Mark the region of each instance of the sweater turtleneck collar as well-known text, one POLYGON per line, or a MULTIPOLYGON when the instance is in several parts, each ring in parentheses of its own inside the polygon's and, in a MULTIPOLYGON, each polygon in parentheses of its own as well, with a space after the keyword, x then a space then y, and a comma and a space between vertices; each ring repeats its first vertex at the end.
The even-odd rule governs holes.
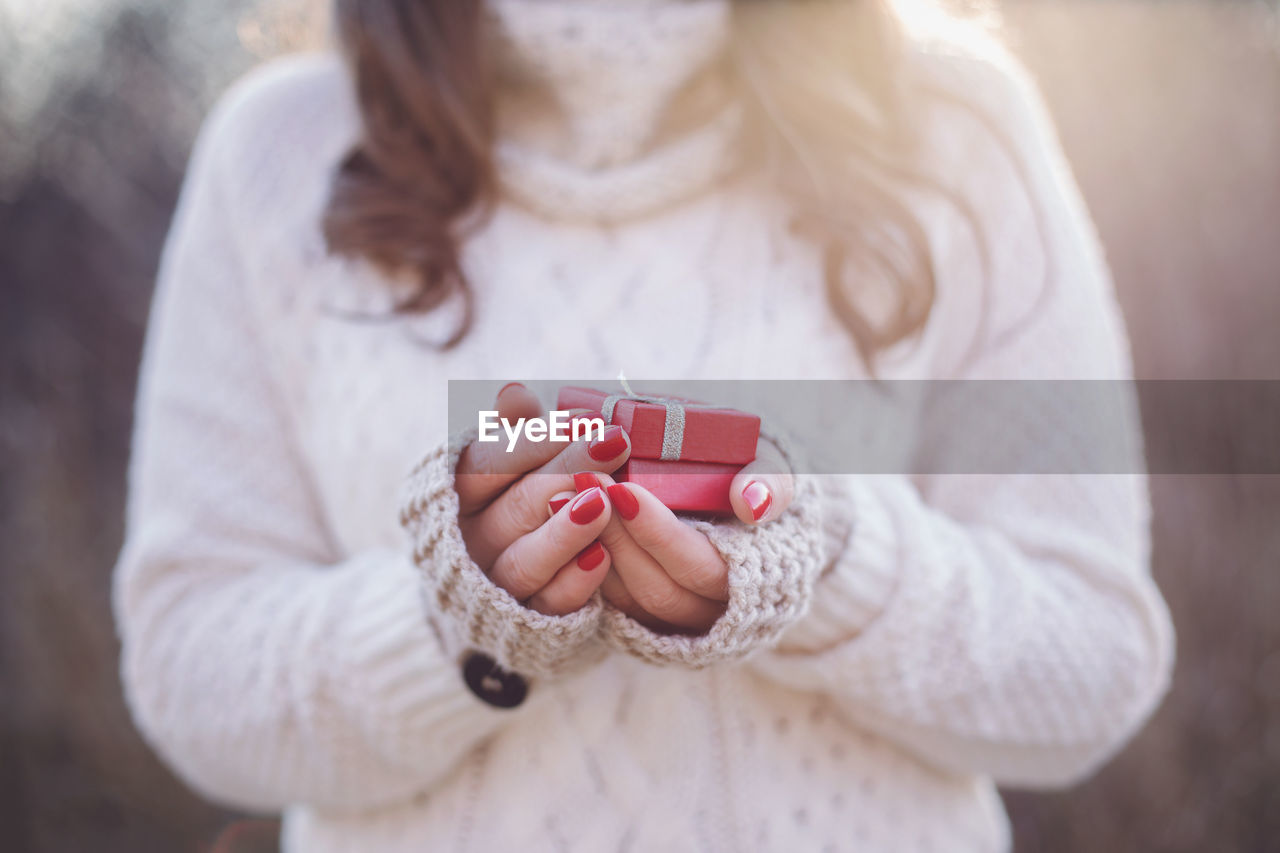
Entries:
POLYGON ((743 112, 720 70, 730 35, 730 0, 488 0, 498 72, 498 140, 495 153, 501 190, 514 201, 552 219, 611 223, 649 214, 693 196, 728 174, 737 164, 736 148, 743 112))

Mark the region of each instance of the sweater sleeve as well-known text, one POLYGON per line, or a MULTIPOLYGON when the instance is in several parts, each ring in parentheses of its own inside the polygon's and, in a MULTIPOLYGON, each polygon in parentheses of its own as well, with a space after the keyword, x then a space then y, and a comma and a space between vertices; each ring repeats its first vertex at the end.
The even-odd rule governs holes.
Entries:
POLYGON ((517 713, 490 708, 467 691, 455 660, 442 649, 424 617, 419 578, 407 546, 341 554, 331 541, 293 434, 290 416, 254 318, 226 191, 222 142, 228 120, 226 102, 209 121, 196 149, 164 256, 143 362, 131 469, 126 541, 114 575, 114 607, 122 643, 122 676, 131 712, 143 735, 185 781, 214 800, 254 810, 276 810, 297 802, 340 810, 360 810, 406 799, 450 773, 462 756, 517 713))
MULTIPOLYGON (((990 775, 1003 784, 1045 786, 1069 783, 1097 768, 1147 718, 1167 687, 1172 661, 1172 629, 1164 603, 1149 575, 1149 501, 1142 474, 1041 474, 853 475, 824 477, 825 508, 847 518, 853 534, 819 585, 811 612, 771 652, 752 661, 757 671, 786 686, 826 695, 849 723, 897 743, 924 761, 952 772, 990 775)), ((1007 77, 982 73, 967 90, 998 93, 990 107, 1027 168, 1023 177, 1012 172, 1006 152, 994 152, 990 137, 955 156, 980 185, 979 213, 992 251, 988 268, 993 287, 983 298, 963 294, 975 279, 944 278, 935 310, 948 321, 922 345, 935 353, 934 374, 964 379, 1129 379, 1131 371, 1123 329, 1101 253, 1042 108, 1031 90, 1007 77), (953 331, 984 327, 990 331, 976 350, 953 331)), ((948 453, 1025 453, 1042 465, 1072 447, 1074 418, 1048 392, 1031 418, 1024 409, 992 420, 1002 427, 985 448, 952 446, 948 453)), ((937 415, 921 428, 945 445, 949 423, 937 415)), ((1118 380, 1112 386, 1132 403, 1131 387, 1118 380)))

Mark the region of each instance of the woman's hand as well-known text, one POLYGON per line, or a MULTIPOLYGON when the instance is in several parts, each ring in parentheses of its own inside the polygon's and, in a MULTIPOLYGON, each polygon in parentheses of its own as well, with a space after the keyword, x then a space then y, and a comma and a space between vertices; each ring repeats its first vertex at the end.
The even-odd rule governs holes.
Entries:
MULTIPOLYGON (((583 607, 603 581, 612 565, 610 551, 596 540, 612 519, 611 505, 602 487, 587 487, 574 494, 574 474, 581 472, 609 472, 617 469, 630 455, 630 441, 621 427, 609 427, 601 439, 564 444, 528 441, 522 434, 509 453, 505 442, 469 445, 461 455, 455 475, 455 488, 459 497, 459 524, 471 557, 495 583, 530 608, 549 615, 564 615, 583 607), (567 491, 572 499, 548 520, 548 503, 553 496, 567 491)), ((500 390, 495 404, 500 417, 511 421, 543 415, 538 399, 522 385, 512 384, 500 390)))
MULTIPOLYGON (((575 482, 581 496, 603 486, 613 507, 612 516, 599 535, 612 560, 612 569, 603 580, 602 593, 609 603, 651 629, 662 633, 703 634, 724 614, 729 597, 727 564, 705 535, 683 522, 646 489, 633 483, 616 483, 604 473, 580 478, 575 482)), ((739 473, 731 485, 731 503, 739 520, 749 524, 765 524, 782 514, 794 496, 794 481, 781 454, 769 442, 761 442, 758 458, 739 473)), ((556 502, 572 496, 570 492, 555 495, 556 502)), ((550 523, 564 513, 560 509, 550 523)))

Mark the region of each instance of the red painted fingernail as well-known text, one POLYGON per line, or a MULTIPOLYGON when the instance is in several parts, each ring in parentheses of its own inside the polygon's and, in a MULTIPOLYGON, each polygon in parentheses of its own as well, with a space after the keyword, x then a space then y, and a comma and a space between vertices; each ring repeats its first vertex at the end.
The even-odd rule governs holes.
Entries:
POLYGON ((595 460, 604 461, 613 459, 621 454, 627 447, 627 438, 621 426, 613 425, 606 428, 601 438, 592 441, 588 448, 589 455, 595 460))
POLYGON ((496 396, 499 397, 507 390, 513 387, 525 387, 522 383, 518 382, 512 382, 503 386, 498 392, 496 396))
POLYGON ((596 519, 603 511, 605 507, 605 500, 603 491, 598 487, 594 487, 582 493, 575 498, 569 508, 570 519, 576 524, 585 525, 596 519))
POLYGON ((754 520, 759 521, 768 511, 772 502, 772 496, 770 490, 762 483, 758 481, 752 481, 742 490, 742 497, 750 509, 754 520))
POLYGON ((639 502, 633 493, 622 484, 613 484, 608 487, 607 491, 610 501, 621 516, 628 521, 634 519, 638 513, 640 508, 639 502))
POLYGON ((577 558, 577 563, 582 570, 587 571, 591 571, 600 565, 603 561, 606 555, 605 547, 597 540, 580 552, 577 558))
POLYGON ((599 478, 594 472, 580 472, 574 474, 573 479, 575 490, 580 493, 601 485, 599 478))
POLYGON ((570 501, 570 498, 556 498, 549 501, 549 507, 552 515, 554 515, 570 501))

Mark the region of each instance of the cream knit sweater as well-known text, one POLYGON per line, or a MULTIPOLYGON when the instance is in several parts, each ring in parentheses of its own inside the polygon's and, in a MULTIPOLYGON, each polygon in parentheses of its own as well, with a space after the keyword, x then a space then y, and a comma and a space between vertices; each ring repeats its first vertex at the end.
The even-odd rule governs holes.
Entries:
MULTIPOLYGON (((522 609, 481 575, 460 545, 445 429, 445 380, 614 377, 738 378, 858 378, 864 373, 847 337, 828 311, 815 250, 788 232, 777 204, 745 180, 688 198, 694 180, 712 173, 682 140, 610 146, 588 112, 622 108, 601 81, 563 97, 572 145, 566 149, 507 113, 502 162, 510 198, 464 248, 478 300, 478 323, 460 348, 441 354, 414 341, 447 327, 448 312, 396 323, 353 323, 344 311, 386 309, 396 287, 363 264, 327 257, 318 228, 331 171, 359 132, 347 77, 333 56, 283 60, 248 77, 216 109, 199 141, 163 264, 142 374, 127 535, 114 586, 128 698, 141 731, 183 779, 214 800, 253 810, 284 811, 286 850, 1001 850, 1009 835, 994 783, 1050 787, 1082 778, 1105 760, 1148 715, 1166 687, 1173 647, 1167 612, 1148 575, 1147 498, 1141 477, 811 477, 783 521, 751 532, 729 521, 703 527, 732 566, 730 611, 706 638, 657 637, 597 601, 570 617, 548 618, 522 609), (458 656, 477 645, 530 678, 529 698, 512 711, 486 706, 463 685, 458 656), (581 222, 656 156, 684 179, 641 205, 629 192, 614 227, 581 222)), ((1091 227, 1036 96, 1014 76, 974 59, 923 57, 940 80, 986 103, 1030 167, 1030 193, 1047 212, 1047 244, 1034 232, 1026 189, 978 123, 940 107, 931 141, 940 168, 965 177, 993 247, 989 302, 979 298, 979 263, 962 227, 941 208, 920 207, 940 261, 939 299, 923 339, 885 361, 886 377, 1123 378, 1129 369, 1123 330, 1091 227), (964 359, 981 311, 993 328, 1018 328, 974 359, 964 359), (1050 262, 1064 284, 1038 303, 1036 285, 1050 262)), ((659 66, 693 74, 706 51, 672 56, 668 37, 659 66)), ((715 39, 715 19, 688 12, 674 26, 715 39)), ((563 93, 573 77, 547 75, 563 93)))

